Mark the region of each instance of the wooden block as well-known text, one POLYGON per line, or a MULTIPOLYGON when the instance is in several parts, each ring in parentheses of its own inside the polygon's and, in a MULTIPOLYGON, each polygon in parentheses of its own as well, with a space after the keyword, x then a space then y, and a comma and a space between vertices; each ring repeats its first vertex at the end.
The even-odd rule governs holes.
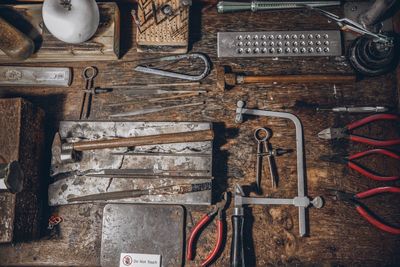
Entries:
POLYGON ((24 187, 23 191, 17 194, 13 194, 6 192, 0 192, 0 243, 15 241, 20 241, 35 238, 39 236, 40 211, 43 201, 43 191, 40 170, 43 169, 43 155, 44 133, 43 128, 44 112, 21 98, 15 99, 0 99, 0 154, 2 161, 9 162, 14 160, 18 160, 24 173, 24 187))
MULTIPOLYGON (((44 26, 41 13, 42 5, 38 4, 16 5, 0 6, 0 15, 6 20, 21 31, 29 36, 34 40, 36 48, 36 52, 28 59, 24 62, 65 62, 95 60, 115 60, 119 58, 120 54, 120 13, 116 3, 99 3, 100 15, 100 25, 95 35, 87 42, 80 44, 68 44, 61 41, 52 36, 44 26)), ((1 50, 0 52, 0 63, 11 63, 15 61, 6 56, 1 50)))
POLYGON ((186 53, 188 49, 189 17, 189 6, 182 5, 180 0, 138 0, 138 9, 136 21, 137 29, 136 39, 138 52, 157 52, 180 53, 186 53), (168 5, 171 9, 171 15, 166 15, 163 11, 168 5))

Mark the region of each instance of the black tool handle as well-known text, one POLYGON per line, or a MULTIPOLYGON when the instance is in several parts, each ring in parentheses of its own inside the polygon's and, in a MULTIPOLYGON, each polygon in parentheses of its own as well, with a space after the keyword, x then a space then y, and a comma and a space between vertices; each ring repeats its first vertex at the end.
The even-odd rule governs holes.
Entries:
POLYGON ((232 217, 232 222, 233 230, 231 250, 231 267, 243 267, 245 266, 244 257, 243 234, 244 219, 243 208, 241 207, 235 207, 234 214, 232 217))

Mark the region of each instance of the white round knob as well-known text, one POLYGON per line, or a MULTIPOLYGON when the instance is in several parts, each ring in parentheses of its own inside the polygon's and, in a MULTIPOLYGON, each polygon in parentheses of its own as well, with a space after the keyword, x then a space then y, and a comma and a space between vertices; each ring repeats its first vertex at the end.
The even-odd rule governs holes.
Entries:
POLYGON ((99 9, 95 0, 45 0, 42 9, 43 20, 46 27, 54 37, 64 42, 75 44, 84 42, 90 39, 96 33, 100 20, 99 9))

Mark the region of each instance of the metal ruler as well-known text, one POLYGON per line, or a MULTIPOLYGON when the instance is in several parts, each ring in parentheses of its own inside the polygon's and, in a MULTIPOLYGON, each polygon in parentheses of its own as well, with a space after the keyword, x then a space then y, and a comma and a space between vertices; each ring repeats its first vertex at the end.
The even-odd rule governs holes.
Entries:
POLYGON ((279 57, 306 56, 310 57, 319 56, 340 56, 342 53, 341 31, 333 30, 319 31, 291 31, 247 32, 218 32, 218 57, 279 57))
POLYGON ((5 66, 0 66, 0 86, 10 85, 19 86, 48 86, 67 87, 71 84, 72 80, 72 70, 69 68, 41 67, 27 67, 5 66))

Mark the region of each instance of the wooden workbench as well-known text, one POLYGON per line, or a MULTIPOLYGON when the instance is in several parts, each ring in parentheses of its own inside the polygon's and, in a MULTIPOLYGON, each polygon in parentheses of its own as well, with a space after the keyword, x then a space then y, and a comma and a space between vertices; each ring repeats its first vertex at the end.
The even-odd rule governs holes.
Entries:
MULTIPOLYGON (((245 235, 247 266, 303 265, 346 266, 371 266, 396 265, 400 263, 400 238, 377 230, 359 216, 352 207, 334 201, 327 195, 328 189, 333 188, 356 192, 381 185, 350 170, 344 165, 319 162, 320 155, 364 151, 367 147, 356 143, 323 141, 317 138, 318 131, 331 126, 342 126, 349 122, 363 117, 363 115, 343 115, 326 112, 317 112, 313 109, 295 105, 300 101, 330 106, 343 105, 380 105, 392 107, 399 111, 399 93, 395 73, 380 77, 364 79, 356 83, 336 86, 336 96, 332 84, 302 84, 238 86, 227 92, 218 91, 216 84, 215 68, 200 87, 210 91, 207 95, 163 103, 165 106, 204 100, 206 105, 132 118, 136 121, 213 121, 216 134, 214 172, 216 178, 215 197, 225 190, 232 191, 234 184, 248 185, 254 181, 256 145, 252 133, 258 127, 265 126, 273 129, 274 135, 271 141, 274 147, 295 148, 295 135, 293 124, 284 120, 253 117, 238 125, 233 122, 237 100, 245 100, 248 107, 253 108, 292 112, 302 120, 304 128, 308 195, 312 197, 322 195, 326 202, 323 209, 309 209, 309 237, 299 238, 297 208, 284 206, 269 207, 253 206, 246 218, 245 235)), ((228 63, 234 70, 256 74, 351 74, 352 70, 344 57, 257 59, 218 59, 216 55, 217 31, 305 30, 336 29, 336 26, 308 11, 294 11, 259 13, 248 13, 217 15, 215 8, 206 9, 193 0, 190 29, 191 51, 207 53, 214 65, 228 63)), ((0 245, 0 265, 99 266, 102 214, 103 204, 85 204, 65 206, 47 211, 59 213, 63 218, 58 237, 47 237, 33 242, 0 245)), ((84 81, 80 74, 84 66, 93 65, 100 69, 95 84, 104 88, 124 84, 170 82, 175 80, 141 74, 133 71, 134 60, 155 55, 136 54, 133 43, 134 33, 129 13, 132 6, 125 4, 121 7, 122 19, 122 59, 114 62, 88 62, 67 64, 74 69, 74 79, 71 88, 9 88, 0 92, 5 97, 24 97, 45 110, 47 127, 47 150, 49 154, 52 137, 60 120, 77 119, 84 81)), ((297 186, 295 153, 276 158, 281 180, 278 189, 271 189, 267 171, 262 181, 264 192, 273 197, 291 197, 296 194, 297 186)), ((124 95, 104 94, 95 97, 92 113, 92 119, 106 119, 113 112, 133 109, 152 104, 145 101, 112 109, 103 105, 127 100, 124 95)), ((399 198, 381 196, 367 202, 372 209, 389 218, 391 222, 400 222, 399 198)), ((211 223, 198 241, 196 261, 185 266, 197 266, 214 247, 216 228, 211 223)), ((232 202, 227 212, 227 231, 223 250, 214 266, 229 266, 231 231, 231 216, 233 208, 232 202)), ((378 156, 362 161, 370 167, 384 172, 399 173, 399 164, 378 156)), ((392 137, 400 132, 399 128, 379 124, 374 127, 366 127, 359 133, 381 137, 392 137)), ((192 207, 188 209, 187 233, 209 207, 192 207)), ((339 8, 331 8, 333 12, 341 13, 339 8)), ((51 66, 66 66, 63 64, 44 64, 51 66)), ((184 71, 184 66, 178 70, 184 71)))

